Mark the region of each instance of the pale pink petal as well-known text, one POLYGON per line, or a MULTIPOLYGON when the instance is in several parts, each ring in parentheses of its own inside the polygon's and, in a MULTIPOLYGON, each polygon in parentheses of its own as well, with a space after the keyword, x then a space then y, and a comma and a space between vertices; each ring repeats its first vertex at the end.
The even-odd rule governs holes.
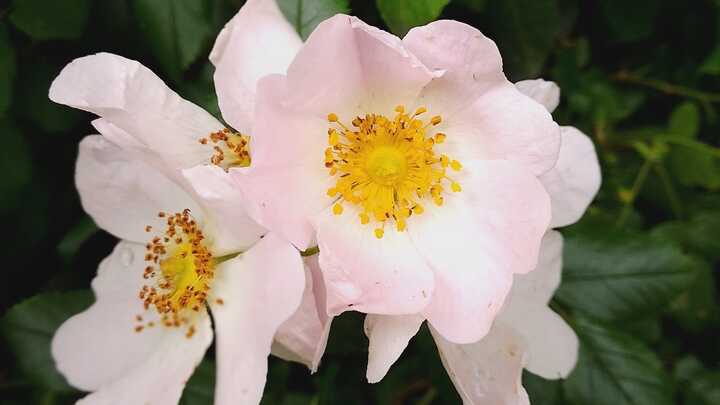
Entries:
POLYGON ((426 105, 431 113, 443 115, 444 123, 436 129, 445 132, 448 136, 446 144, 438 149, 446 150, 456 158, 508 159, 524 163, 537 175, 549 170, 555 163, 560 143, 558 127, 545 109, 522 94, 506 79, 502 71, 502 60, 495 44, 476 29, 468 25, 455 21, 441 20, 411 30, 403 40, 404 44, 430 69, 443 72, 442 76, 437 77, 424 89, 418 102, 426 105))
POLYGON ((489 334, 480 341, 472 344, 457 344, 449 342, 439 333, 431 327, 431 331, 436 343, 442 362, 465 405, 529 405, 529 399, 525 390, 522 386, 522 372, 526 355, 522 343, 522 338, 518 336, 510 329, 501 324, 495 324, 489 334))
POLYGON ((193 168, 183 170, 183 175, 192 186, 197 194, 200 202, 207 211, 203 231, 208 237, 214 255, 221 255, 243 251, 255 243, 267 231, 250 218, 245 208, 248 204, 244 196, 228 173, 218 166, 210 165, 201 165, 193 168))
POLYGON ((560 284, 561 280, 563 241, 562 235, 556 231, 550 230, 543 236, 541 244, 538 262, 536 268, 532 271, 526 274, 519 274, 515 275, 512 289, 508 300, 508 304, 512 302, 516 299, 528 302, 532 305, 541 306, 545 306, 551 299, 560 284))
POLYGON ((562 254, 563 240, 559 232, 549 230, 543 238, 537 269, 527 274, 516 275, 511 293, 497 320, 510 327, 523 337, 528 356, 527 369, 547 379, 565 378, 573 368, 577 360, 578 350, 578 339, 574 332, 561 317, 552 311, 547 305, 560 283, 562 264, 562 254))
POLYGON ((327 314, 325 308, 325 292, 320 268, 318 262, 318 254, 303 258, 305 266, 305 288, 300 306, 290 319, 283 323, 276 334, 272 354, 287 360, 295 361, 305 364, 312 372, 316 371, 325 349, 332 319, 327 314))
POLYGON ((302 44, 300 37, 279 10, 275 0, 248 0, 239 11, 225 26, 217 38, 209 58, 216 67, 214 78, 220 108, 224 119, 237 130, 247 133, 251 130, 257 81, 263 76, 274 73, 284 73, 302 44))
POLYGON ((345 15, 336 15, 319 24, 307 40, 288 70, 289 92, 286 99, 288 104, 323 117, 332 111, 349 122, 359 113, 378 113, 389 114, 397 104, 411 104, 433 76, 418 59, 405 49, 400 39, 390 34, 368 25, 356 18, 345 15))
POLYGON ((600 188, 601 180, 601 172, 597 154, 591 139, 576 128, 565 126, 561 128, 562 142, 557 163, 554 168, 540 177, 540 179, 550 195, 552 202, 552 216, 551 227, 560 227, 572 224, 580 219, 600 188))
POLYGON ((423 26, 411 29, 403 39, 404 45, 430 69, 443 74, 433 79, 422 92, 421 102, 425 103, 431 112, 445 114, 446 118, 470 104, 481 94, 490 88, 507 82, 502 70, 502 60, 496 44, 472 26, 452 20, 439 20, 423 26))
POLYGON ((510 288, 513 273, 526 273, 536 266, 540 242, 550 219, 549 199, 540 182, 525 168, 509 161, 477 161, 465 161, 463 169, 454 177, 463 187, 462 192, 446 194, 444 206, 438 207, 428 203, 426 212, 408 220, 408 232, 417 248, 433 268, 435 275, 435 289, 432 301, 424 311, 429 321, 446 339, 458 343, 470 343, 478 340, 487 333, 510 288))
POLYGON ((258 404, 262 396, 267 374, 267 358, 270 353, 273 337, 281 324, 295 312, 301 301, 305 282, 302 261, 298 252, 288 243, 270 233, 249 250, 237 257, 222 263, 217 270, 210 303, 216 329, 217 376, 215 394, 215 405, 238 404, 258 404))
POLYGON ((320 249, 319 263, 322 270, 327 294, 327 309, 329 314, 337 315, 347 310, 355 310, 360 312, 392 315, 417 313, 425 308, 429 301, 433 291, 433 274, 412 243, 407 232, 397 232, 394 227, 386 226, 384 235, 380 240, 375 236, 372 225, 361 225, 357 210, 351 206, 347 206, 343 215, 334 215, 329 208, 317 216, 314 222, 318 235, 318 245, 320 249))
POLYGON ((560 89, 557 84, 551 81, 546 81, 542 79, 537 79, 533 80, 525 80, 514 83, 516 87, 519 91, 542 105, 551 113, 556 109, 560 101, 560 89))
POLYGON ((368 314, 365 319, 364 327, 365 333, 369 340, 367 378, 369 383, 377 383, 386 375, 389 369, 398 359, 407 346, 411 338, 416 335, 425 319, 419 315, 378 315, 368 314))
POLYGON ((257 119, 250 146, 252 166, 244 171, 237 170, 232 172, 240 188, 255 207, 249 212, 259 223, 288 239, 300 249, 304 250, 315 245, 315 233, 309 221, 309 217, 321 211, 333 201, 327 195, 327 190, 335 183, 324 164, 324 150, 327 146, 327 119, 314 118, 287 108, 283 102, 286 95, 286 79, 279 75, 272 75, 260 80, 258 87, 257 119))
POLYGON ((195 317, 196 332, 192 338, 188 339, 184 328, 167 328, 158 324, 136 333, 137 315, 142 315, 144 322, 157 320, 157 314, 144 310, 142 302, 137 295, 145 281, 142 277, 145 249, 144 245, 122 242, 117 245, 112 254, 101 263, 97 275, 92 284, 97 301, 87 310, 74 316, 61 325, 53 338, 51 350, 57 368, 67 379, 70 384, 81 389, 94 392, 79 402, 83 404, 138 403, 177 403, 186 382, 201 359, 212 340, 212 331, 209 318, 205 312, 195 317))
POLYGON ((179 212, 186 208, 190 209, 195 214, 201 215, 200 209, 192 199, 184 190, 153 167, 98 135, 85 137, 80 144, 75 176, 75 180, 84 210, 88 213, 99 226, 118 237, 140 243, 148 242, 150 235, 144 230, 147 225, 161 227, 163 222, 158 216, 158 211, 179 212))
POLYGON ((513 304, 504 309, 497 321, 512 328, 518 335, 522 336, 527 356, 527 363, 526 368, 531 372, 547 379, 565 378, 573 369, 577 361, 579 343, 578 338, 574 331, 561 317, 546 306, 524 302, 513 301, 513 304))
POLYGON ((560 129, 544 107, 521 93, 509 81, 503 84, 495 86, 485 91, 471 104, 446 120, 436 129, 447 134, 447 141, 438 148, 455 158, 461 160, 474 159, 503 159, 512 161, 525 165, 534 175, 539 175, 551 169, 556 163, 560 146, 560 129))
POLYGON ((174 167, 190 167, 208 160, 211 153, 206 146, 200 144, 197 140, 224 127, 217 120, 199 107, 183 99, 167 87, 164 82, 148 69, 138 62, 108 53, 101 53, 76 59, 66 66, 51 85, 49 96, 53 101, 97 114, 137 138, 139 142, 162 156, 167 163, 174 167))

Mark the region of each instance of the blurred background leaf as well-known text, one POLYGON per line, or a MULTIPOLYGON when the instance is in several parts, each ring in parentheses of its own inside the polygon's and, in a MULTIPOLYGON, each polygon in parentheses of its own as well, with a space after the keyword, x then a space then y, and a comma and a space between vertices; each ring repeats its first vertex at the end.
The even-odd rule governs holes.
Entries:
POLYGON ((135 15, 138 20, 139 27, 152 55, 157 59, 164 72, 175 81, 179 81, 181 74, 197 59, 208 50, 212 39, 211 12, 209 6, 210 2, 190 0, 133 0, 135 15))
POLYGON ((564 385, 569 402, 574 404, 600 405, 605 404, 628 405, 670 405, 674 403, 673 387, 664 371, 657 355, 641 342, 630 336, 584 319, 580 319, 573 325, 581 343, 580 357, 577 366, 564 385))
POLYGON ((50 2, 42 0, 13 0, 9 20, 20 30, 34 39, 39 40, 64 39, 72 39, 79 38, 83 33, 89 14, 90 0, 55 0, 50 2))
MULTIPOLYGON (((394 0, 376 0, 376 4, 383 19, 394 34, 403 37, 412 27, 424 25, 437 19, 444 7, 448 4, 449 0, 417 0, 409 2, 401 2, 394 0)), ((476 7, 480 7, 477 3, 472 5, 476 7)))
POLYGON ((6 27, 4 24, 0 23, 0 118, 4 115, 10 104, 12 98, 13 84, 16 72, 15 59, 15 53, 12 45, 9 39, 6 27))
POLYGON ((319 23, 328 18, 339 13, 349 13, 349 7, 348 0, 277 0, 280 9, 287 19, 292 24, 303 39, 306 39, 319 23))
POLYGON ((92 293, 88 290, 57 293, 49 293, 37 295, 14 306, 5 314, 0 322, 3 335, 8 346, 14 355, 20 370, 35 382, 49 389, 56 391, 74 391, 56 370, 50 354, 50 342, 55 331, 66 319, 88 307, 92 301, 92 293))

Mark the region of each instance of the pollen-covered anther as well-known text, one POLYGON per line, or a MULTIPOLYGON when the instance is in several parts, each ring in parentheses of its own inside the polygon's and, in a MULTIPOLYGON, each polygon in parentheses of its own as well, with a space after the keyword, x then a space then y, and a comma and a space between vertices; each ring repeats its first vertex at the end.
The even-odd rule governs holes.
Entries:
POLYGON ((210 163, 222 167, 226 172, 232 167, 245 167, 249 166, 251 161, 249 151, 249 136, 241 134, 226 128, 225 129, 212 133, 207 137, 202 138, 198 141, 204 145, 212 145, 213 153, 210 159, 210 163))
POLYGON ((336 184, 327 190, 327 195, 336 199, 331 211, 336 215, 342 215, 344 202, 358 206, 360 224, 367 224, 373 221, 378 223, 374 230, 375 236, 380 239, 384 236, 386 222, 392 222, 398 231, 406 231, 410 217, 424 213, 423 200, 428 200, 439 206, 443 205, 446 188, 453 192, 462 191, 461 185, 446 174, 448 170, 459 171, 463 168, 460 162, 434 150, 435 146, 444 143, 447 135, 432 129, 443 121, 439 114, 425 121, 420 117, 428 111, 425 107, 419 107, 411 114, 407 113, 404 106, 400 105, 395 108, 396 115, 391 119, 379 114, 368 114, 363 117, 355 117, 349 126, 343 123, 335 113, 328 114, 327 120, 334 125, 328 129, 328 147, 324 152, 324 164, 332 176, 337 176, 336 184))
MULTIPOLYGON (((147 265, 141 276, 149 282, 140 289, 138 296, 146 310, 155 310, 160 316, 161 324, 170 327, 188 326, 187 334, 189 338, 194 334, 193 317, 205 307, 214 276, 215 266, 212 255, 204 242, 205 238, 202 231, 188 209, 182 212, 171 214, 159 213, 159 218, 166 218, 166 228, 162 236, 154 236, 146 246, 145 260, 147 265)), ((155 322, 150 322, 142 326, 152 327, 155 322)), ((142 318, 138 317, 137 321, 142 323, 142 318)))

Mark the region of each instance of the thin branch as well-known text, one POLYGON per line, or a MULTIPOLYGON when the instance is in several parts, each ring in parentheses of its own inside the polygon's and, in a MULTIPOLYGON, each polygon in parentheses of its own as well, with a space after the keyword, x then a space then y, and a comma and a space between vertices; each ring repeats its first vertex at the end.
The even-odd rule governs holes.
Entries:
POLYGON ((638 85, 654 89, 663 93, 670 95, 681 96, 698 100, 704 103, 715 103, 720 102, 720 93, 714 93, 701 91, 693 88, 678 85, 655 79, 648 79, 626 71, 621 71, 612 76, 612 79, 616 81, 638 85))
POLYGON ((650 159, 646 158, 635 180, 630 193, 630 197, 626 201, 624 206, 616 223, 616 227, 621 228, 628 219, 635 200, 642 188, 649 172, 652 167, 654 162, 650 159))

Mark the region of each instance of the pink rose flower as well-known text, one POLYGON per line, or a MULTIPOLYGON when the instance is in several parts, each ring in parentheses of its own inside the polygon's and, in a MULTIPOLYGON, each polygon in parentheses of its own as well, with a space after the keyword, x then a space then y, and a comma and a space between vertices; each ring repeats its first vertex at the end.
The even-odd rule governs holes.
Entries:
MULTIPOLYGON (((81 142, 75 177, 83 206, 98 225, 122 240, 102 263, 92 285, 97 300, 90 308, 64 322, 52 340, 52 354, 58 369, 73 386, 92 392, 79 402, 85 404, 177 403, 186 382, 216 335, 217 373, 215 404, 258 404, 266 380, 267 360, 276 333, 301 305, 305 285, 303 265, 299 252, 275 233, 269 233, 246 214, 243 195, 230 182, 224 169, 248 165, 245 137, 227 129, 205 111, 174 94, 158 77, 139 63, 112 54, 97 54, 72 61, 51 85, 51 100, 98 114, 93 126, 103 135, 90 135, 81 142), (212 313, 214 330, 208 312, 212 313)), ((280 335, 276 343, 291 353, 300 347, 280 335)))
MULTIPOLYGON (((470 26, 452 21, 439 21, 411 30, 403 40, 342 14, 321 23, 304 45, 289 33, 260 36, 253 43, 242 36, 243 28, 264 20, 248 20, 242 10, 219 36, 212 58, 217 68, 215 78, 223 114, 232 126, 249 129, 252 166, 228 173, 253 205, 250 216, 302 249, 319 245, 321 267, 327 294, 327 312, 333 316, 346 310, 388 315, 421 314, 445 338, 456 343, 472 343, 485 336, 511 287, 513 274, 530 272, 536 265, 540 241, 551 220, 550 197, 539 179, 555 166, 560 146, 560 130, 544 107, 525 95, 504 77, 500 55, 494 43, 470 26), (263 58, 253 63, 257 42, 273 55, 276 47, 297 50, 297 54, 283 54, 281 59, 288 66, 271 65, 278 74, 261 76, 270 71, 263 58), (254 104, 254 115, 248 119, 250 108, 239 105, 254 104)), ((254 1, 245 7, 277 9, 272 1, 254 1)))

